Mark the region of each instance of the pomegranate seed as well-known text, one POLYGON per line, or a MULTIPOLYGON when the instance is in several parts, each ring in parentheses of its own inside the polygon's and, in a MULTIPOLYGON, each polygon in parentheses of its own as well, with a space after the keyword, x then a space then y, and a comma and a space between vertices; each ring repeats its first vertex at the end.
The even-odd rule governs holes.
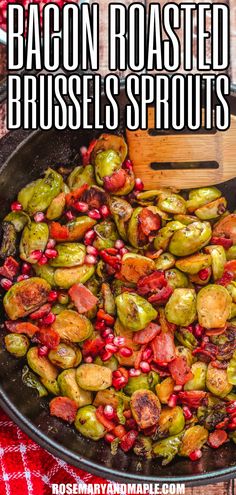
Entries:
POLYGON ((133 169, 133 165, 130 159, 126 159, 123 163, 122 165, 122 169, 123 167, 124 169, 132 171, 133 169))
POLYGON ((11 210, 14 211, 21 211, 23 208, 21 204, 22 203, 20 203, 17 201, 16 201, 12 203, 11 206, 11 210))
POLYGON ((101 215, 98 209, 93 209, 88 212, 88 216, 93 219, 97 220, 101 219, 101 215))
POLYGON ((145 361, 141 361, 140 364, 140 368, 143 373, 148 373, 150 370, 151 369, 149 363, 145 361))
POLYGON ((119 355, 123 357, 129 357, 133 354, 133 350, 128 347, 121 347, 119 350, 119 355))
POLYGON ((118 346, 119 347, 123 347, 125 343, 125 338, 123 337, 115 337, 113 341, 114 345, 118 346))
POLYGON ((99 209, 99 211, 101 215, 103 218, 107 218, 110 214, 110 210, 109 209, 106 205, 102 205, 99 209))
POLYGON ((55 290, 51 290, 49 293, 48 298, 48 302, 55 302, 58 298, 58 292, 55 290))
POLYGON ((132 367, 129 371, 129 376, 132 377, 136 377, 140 375, 141 374, 141 370, 137 369, 137 370, 133 368, 132 367))
POLYGON ((129 418, 126 422, 125 426, 127 427, 127 428, 132 430, 137 429, 137 425, 136 421, 132 418, 129 418))
POLYGON ((49 351, 48 347, 46 346, 42 346, 38 348, 38 355, 41 357, 47 356, 49 351))
POLYGON ((118 347, 111 343, 109 345, 108 343, 105 347, 105 349, 113 353, 116 353, 118 351, 118 347))
POLYGON ((42 256, 42 251, 40 250, 35 250, 31 252, 30 256, 33 260, 38 261, 39 261, 39 260, 42 256))
POLYGON ((117 390, 119 390, 124 387, 127 383, 127 379, 126 381, 125 377, 122 376, 118 378, 113 378, 112 383, 113 387, 117 390))
POLYGON ((111 433, 107 433, 104 438, 106 442, 110 444, 111 443, 115 440, 116 437, 111 433))
POLYGON ((188 406, 183 406, 183 412, 186 420, 188 420, 192 418, 192 414, 190 408, 189 410, 188 406))
POLYGON ((70 221, 74 219, 75 219, 75 215, 69 210, 65 213, 66 218, 70 221))
POLYGON ((74 203, 73 206, 77 211, 82 212, 87 212, 89 208, 87 203, 78 201, 79 202, 74 203))
POLYGON ((58 253, 57 250, 53 249, 46 249, 45 252, 46 257, 49 259, 55 259, 53 258, 57 257, 58 253))
POLYGON ((38 263, 39 265, 43 265, 47 264, 48 260, 48 258, 43 254, 39 260, 38 259, 38 263))
POLYGON ((168 406, 171 407, 175 407, 177 403, 177 395, 175 394, 171 394, 169 399, 168 402, 168 406))
POLYGON ((84 358, 84 362, 87 363, 92 363, 93 361, 93 360, 92 356, 88 356, 84 358))
POLYGON ((205 268, 205 269, 200 270, 198 274, 198 275, 200 279, 200 280, 204 281, 207 280, 208 276, 209 277, 210 272, 209 268, 205 268))
POLYGON ((183 387, 181 386, 183 385, 175 385, 174 387, 174 391, 177 392, 181 391, 183 387))
POLYGON ((85 264, 91 265, 95 265, 97 262, 97 258, 93 255, 86 255, 84 260, 85 264))
POLYGON ((96 256, 98 256, 99 252, 98 251, 94 246, 88 245, 86 248, 86 252, 89 254, 96 256))
POLYGON ((110 405, 106 405, 104 408, 104 416, 108 419, 113 419, 115 415, 115 413, 114 408, 110 405))
POLYGON ((144 350, 142 354, 142 357, 143 361, 147 361, 152 355, 153 354, 151 349, 149 348, 148 348, 144 350))
POLYGON ((109 335, 105 337, 105 343, 108 344, 113 343, 114 337, 114 336, 111 332, 109 335))
POLYGON ((22 274, 17 277, 17 282, 19 282, 23 280, 25 280, 29 278, 29 275, 25 274, 22 274))
POLYGON ((106 329, 106 325, 104 320, 100 321, 97 320, 95 323, 95 329, 102 332, 103 331, 106 329))
POLYGON ((12 287, 13 283, 13 282, 6 278, 2 278, 0 282, 1 287, 5 290, 7 291, 12 287))
POLYGON ((139 192, 143 191, 144 187, 144 185, 141 179, 140 178, 136 178, 135 181, 134 190, 139 192))
POLYGON ((117 240, 116 240, 115 244, 115 248, 119 250, 125 247, 123 246, 125 245, 123 241, 124 240, 119 239, 117 240))
POLYGON ((43 222, 45 220, 45 216, 43 212, 37 212, 34 216, 34 221, 37 223, 43 222))
POLYGON ((46 249, 53 249, 56 245, 56 241, 53 239, 49 239, 46 247, 48 248, 46 249))
POLYGON ((195 461, 201 458, 202 456, 202 451, 200 449, 196 449, 196 450, 192 452, 189 454, 189 458, 193 461, 195 461))
POLYGON ((31 265, 25 262, 25 263, 22 264, 21 270, 22 274, 27 275, 31 272, 31 265))
POLYGON ((49 325, 53 323, 55 321, 56 317, 52 312, 50 312, 46 315, 48 316, 43 317, 42 321, 43 323, 44 324, 49 325))
POLYGON ((124 247, 120 249, 119 252, 120 255, 123 256, 129 252, 130 251, 126 248, 124 247))
POLYGON ((84 240, 84 244, 87 246, 92 244, 96 237, 96 234, 94 230, 89 230, 85 233, 84 240))
POLYGON ((195 336, 195 337, 200 338, 202 336, 204 329, 199 323, 197 323, 194 328, 194 332, 193 332, 195 336))
POLYGON ((109 360, 113 355, 114 354, 110 351, 106 350, 102 353, 101 358, 103 362, 104 362, 109 360))
MULTIPOLYGON (((110 335, 112 335, 114 340, 114 335, 112 334, 113 330, 113 329, 109 327, 105 327, 105 328, 102 332, 101 334, 103 338, 105 338, 109 336, 110 335)), ((98 322, 103 324, 105 323, 102 322, 98 322)))

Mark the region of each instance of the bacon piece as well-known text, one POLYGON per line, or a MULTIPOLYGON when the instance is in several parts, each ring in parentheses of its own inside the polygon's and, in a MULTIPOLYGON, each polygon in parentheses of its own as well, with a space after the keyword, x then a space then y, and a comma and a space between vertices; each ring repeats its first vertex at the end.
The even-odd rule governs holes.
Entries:
POLYGON ((145 236, 149 236, 151 233, 155 232, 160 229, 161 223, 161 219, 159 215, 158 214, 154 214, 152 211, 147 208, 143 208, 139 215, 138 220, 139 218, 139 224, 142 231, 145 236))
POLYGON ((98 300, 98 298, 94 296, 90 290, 82 284, 78 283, 79 284, 75 284, 70 288, 68 292, 79 313, 83 314, 84 313, 85 313, 91 309, 97 304, 98 300))
POLYGON ((77 411, 77 406, 76 402, 71 399, 67 397, 54 397, 50 402, 49 406, 50 410, 50 414, 70 423, 71 424, 75 419, 77 411))
POLYGON ((127 175, 127 172, 123 169, 122 168, 117 171, 116 171, 110 176, 105 176, 103 180, 104 180, 104 189, 107 191, 111 192, 115 192, 122 188, 125 184, 127 175))

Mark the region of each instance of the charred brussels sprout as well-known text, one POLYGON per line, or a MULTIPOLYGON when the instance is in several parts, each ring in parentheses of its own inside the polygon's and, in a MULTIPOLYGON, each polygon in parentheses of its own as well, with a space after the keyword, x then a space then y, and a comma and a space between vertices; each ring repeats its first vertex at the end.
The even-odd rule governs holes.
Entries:
POLYGON ((15 320, 26 316, 38 308, 46 302, 51 288, 47 282, 41 278, 33 277, 17 283, 12 286, 5 295, 3 301, 4 307, 7 314, 10 319, 15 320))
POLYGON ((211 258, 210 254, 206 254, 201 253, 186 257, 188 258, 183 258, 176 261, 176 267, 180 270, 186 273, 192 274, 196 274, 201 270, 207 268, 212 265, 211 264, 211 258))
POLYGON ((71 190, 77 189, 84 185, 85 184, 92 185, 96 184, 94 174, 94 167, 91 165, 87 165, 85 166, 86 167, 82 166, 75 167, 71 173, 68 178, 68 185, 71 190))
POLYGON ((206 328, 222 328, 225 324, 230 315, 232 299, 227 290, 223 286, 211 284, 200 290, 197 296, 197 309, 199 324, 206 328))
POLYGON ((73 267, 79 265, 83 265, 86 251, 84 244, 74 243, 62 243, 57 246, 57 253, 58 253, 56 257, 50 261, 50 265, 54 267, 73 267))
POLYGON ((21 211, 12 211, 4 218, 4 222, 8 222, 12 223, 14 227, 16 232, 21 232, 25 226, 27 224, 30 222, 30 218, 29 217, 25 212, 21 211))
POLYGON ((182 257, 190 255, 201 249, 208 244, 211 238, 212 234, 211 227, 208 222, 195 222, 181 229, 174 233, 171 239, 169 247, 169 251, 174 255, 182 257))
POLYGON ((6 348, 8 352, 18 358, 25 356, 28 350, 29 346, 29 339, 24 335, 19 334, 15 333, 11 333, 11 334, 6 335, 4 339, 6 348))
POLYGON ((96 232, 96 238, 94 242, 93 241, 93 246, 99 250, 105 249, 107 248, 114 247, 115 242, 118 238, 118 234, 114 223, 108 220, 104 220, 104 221, 98 224, 94 227, 94 231, 96 232))
POLYGON ((136 390, 131 397, 130 405, 133 416, 138 425, 141 429, 145 429, 153 426, 157 424, 160 416, 161 408, 160 402, 158 398, 152 391, 148 390, 136 390))
POLYGON ((0 249, 0 258, 6 259, 9 256, 14 256, 16 252, 16 243, 17 241, 16 230, 13 224, 13 223, 8 222, 4 221, 2 224, 2 239, 0 249))
POLYGON ((181 444, 181 440, 179 436, 174 436, 159 441, 154 444, 153 447, 153 451, 155 456, 164 458, 162 462, 162 466, 169 464, 173 459, 178 452, 181 444))
POLYGON ((81 350, 77 348, 72 346, 65 343, 61 343, 56 347, 58 348, 50 350, 48 356, 49 360, 56 366, 63 369, 72 368, 79 365, 82 359, 82 355, 81 350))
POLYGON ((127 239, 127 230, 128 222, 132 215, 133 211, 132 206, 124 199, 119 197, 111 196, 108 202, 110 210, 116 225, 118 231, 120 236, 126 241, 127 239))
POLYGON ((134 453, 138 456, 143 457, 146 459, 152 459, 153 456, 152 451, 152 442, 150 438, 141 435, 140 434, 136 440, 134 447, 134 453))
POLYGON ((108 367, 101 366, 94 364, 83 364, 78 367, 76 374, 76 379, 78 384, 82 389, 90 391, 96 391, 103 390, 109 388, 112 384, 112 372, 108 367))
POLYGON ((73 310, 67 309, 61 312, 57 315, 55 320, 52 326, 55 331, 60 335, 61 339, 68 340, 74 343, 81 342, 90 337, 93 331, 93 326, 89 319, 73 310))
POLYGON ((34 373, 30 371, 29 366, 25 365, 22 370, 22 380, 25 385, 30 388, 36 389, 40 398, 48 395, 48 391, 47 390, 42 384, 39 379, 34 373))
POLYGON ((102 134, 97 141, 93 149, 91 157, 92 161, 92 164, 94 164, 97 154, 103 151, 112 150, 114 150, 118 155, 120 157, 121 163, 123 163, 126 157, 127 153, 127 146, 125 141, 123 137, 121 136, 109 134, 102 134))
POLYGON ((71 399, 75 401, 78 407, 82 407, 91 404, 93 399, 92 393, 84 390, 80 388, 76 380, 76 369, 67 369, 58 375, 58 382, 60 390, 63 396, 69 397, 71 399))
POLYGON ((103 438, 106 433, 104 426, 97 420, 96 415, 96 408, 90 404, 79 409, 76 416, 75 423, 75 427, 82 435, 95 441, 99 440, 99 439, 103 438))
POLYGON ((175 335, 176 339, 185 347, 183 348, 187 348, 191 350, 193 350, 196 346, 197 348, 198 343, 197 339, 195 337, 192 332, 191 332, 186 328, 178 328, 180 329, 176 330, 175 335))
POLYGON ((143 298, 136 294, 130 293, 124 293, 117 296, 116 301, 118 316, 122 324, 123 325, 133 331, 138 331, 143 329, 153 320, 157 318, 157 312, 150 303, 143 298))
POLYGON ((180 450, 179 452, 181 456, 188 456, 194 451, 198 449, 201 449, 203 445, 207 442, 208 436, 208 431, 202 426, 197 425, 191 427, 185 431, 182 441, 180 450))
POLYGON ((23 205, 24 210, 31 215, 33 215, 37 212, 46 210, 52 201, 60 192, 63 184, 63 180, 62 176, 55 171, 49 168, 45 173, 45 177, 34 182, 30 184, 20 191, 18 198, 19 202, 23 205))
POLYGON ((20 255, 21 259, 28 262, 32 264, 36 264, 38 262, 35 258, 32 253, 37 250, 44 251, 46 247, 49 235, 49 231, 47 223, 42 222, 38 223, 34 222, 29 223, 31 224, 25 226, 21 237, 20 246, 20 255))
POLYGON ((185 420, 183 412, 183 410, 178 406, 171 408, 163 408, 160 415, 158 429, 159 434, 164 435, 162 436, 176 435, 181 432, 184 428, 185 424, 185 420))
POLYGON ((155 270, 155 264, 153 260, 144 256, 138 254, 130 253, 126 253, 122 258, 121 270, 121 274, 127 281, 137 283, 140 277, 147 275, 155 270))
POLYGON ((170 397, 174 390, 175 381, 171 378, 173 377, 166 377, 161 383, 156 385, 156 392, 159 399, 162 404, 167 404, 170 397))
POLYGON ((194 289, 176 288, 167 303, 165 308, 165 312, 167 320, 171 323, 182 326, 187 326, 191 324, 195 320, 196 316, 196 295, 194 289))
POLYGON ((210 363, 208 366, 206 378, 206 386, 210 392, 218 397, 225 397, 231 392, 232 388, 232 384, 229 383, 228 378, 227 371, 224 369, 220 369, 213 367, 210 363))

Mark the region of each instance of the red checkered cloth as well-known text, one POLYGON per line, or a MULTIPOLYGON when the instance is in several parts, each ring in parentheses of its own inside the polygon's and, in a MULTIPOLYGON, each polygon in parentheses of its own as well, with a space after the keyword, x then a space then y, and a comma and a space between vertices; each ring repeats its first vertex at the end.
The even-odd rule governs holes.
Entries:
POLYGON ((54 483, 58 484, 63 483, 104 483, 105 480, 94 476, 70 465, 47 452, 34 442, 15 425, 4 412, 0 408, 0 495, 52 495, 51 485, 54 483))

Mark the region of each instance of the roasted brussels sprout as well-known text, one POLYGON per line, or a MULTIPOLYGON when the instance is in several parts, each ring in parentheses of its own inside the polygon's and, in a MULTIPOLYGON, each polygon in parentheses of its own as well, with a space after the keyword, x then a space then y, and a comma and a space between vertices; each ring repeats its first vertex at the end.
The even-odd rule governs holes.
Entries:
POLYGON ((195 222, 181 229, 174 233, 171 239, 169 246, 169 251, 174 255, 182 257, 190 255, 201 249, 208 244, 211 238, 212 234, 211 227, 208 222, 195 222))
POLYGON ((180 447, 181 441, 180 437, 178 436, 174 436, 159 441, 154 444, 153 447, 153 451, 155 456, 164 458, 162 462, 162 466, 169 464, 173 459, 178 452, 180 447))
POLYGON ((99 152, 96 156, 95 159, 95 174, 97 183, 102 186, 104 177, 109 176, 110 176, 115 172, 121 167, 121 161, 120 157, 118 153, 112 149, 107 150, 99 152))
POLYGON ((132 394, 130 404, 132 413, 135 420, 140 428, 143 429, 151 427, 157 424, 160 415, 161 409, 160 401, 156 395, 152 391, 148 390, 137 390, 132 394))
MULTIPOLYGON (((94 265, 90 265, 82 264, 84 265, 65 268, 57 268, 54 273, 53 278, 54 276, 54 283, 59 287, 65 289, 69 289, 73 285, 77 283, 81 283, 83 284, 91 278, 95 271, 94 265)), ((52 271, 54 269, 51 267, 52 271)))
POLYGON ((198 361, 192 365, 191 369, 192 375, 193 373, 193 378, 188 381, 184 386, 185 391, 186 390, 205 390, 206 386, 206 381, 207 367, 206 363, 198 361))
POLYGON ((236 245, 231 246, 228 250, 227 249, 226 256, 227 260, 235 260, 236 258, 236 245))
POLYGON ((96 232, 96 238, 94 242, 93 241, 93 246, 99 250, 105 249, 107 248, 114 247, 115 242, 118 238, 118 234, 114 223, 108 220, 104 220, 98 224, 94 227, 94 231, 96 232))
POLYGON ((81 342, 90 337, 93 331, 93 326, 89 319, 73 310, 67 309, 61 312, 57 315, 55 320, 52 326, 55 331, 60 335, 61 339, 65 340, 69 340, 69 341, 74 343, 81 342))
POLYGON ((234 385, 235 387, 236 383, 236 350, 233 355, 228 364, 227 369, 227 377, 229 384, 234 385))
POLYGON ((32 372, 30 371, 29 366, 25 365, 22 370, 22 381, 27 387, 32 388, 37 390, 39 397, 43 397, 48 395, 48 391, 47 390, 42 384, 38 377, 32 372))
POLYGON ((83 265, 85 257, 86 250, 84 244, 74 243, 62 243, 57 245, 57 253, 58 253, 56 257, 50 261, 50 265, 54 267, 72 267, 80 265, 83 265))
POLYGON ((172 268, 165 271, 165 277, 168 282, 168 284, 172 289, 183 288, 187 288, 189 285, 189 281, 187 276, 176 268, 172 268))
POLYGON ((77 369, 76 374, 76 378, 77 382, 82 389, 90 391, 96 391, 103 390, 109 388, 112 384, 112 372, 108 367, 101 366, 94 364, 81 364, 77 369))
POLYGON ((53 286, 55 285, 54 276, 54 272, 55 272, 54 268, 47 264, 43 265, 41 265, 37 263, 33 265, 33 269, 38 278, 39 277, 40 277, 46 281, 49 285, 53 286))
POLYGON ((83 215, 83 216, 78 217, 66 224, 69 230, 69 235, 68 240, 71 241, 77 241, 82 240, 86 232, 90 229, 96 224, 96 220, 95 220, 91 218, 87 215, 83 215))
POLYGON ((215 187, 203 187, 205 188, 194 189, 190 191, 189 195, 189 199, 187 202, 187 208, 189 212, 193 212, 202 206, 203 206, 221 197, 221 191, 219 190, 215 187))
POLYGON ((95 364, 102 366, 104 366, 110 369, 113 371, 117 370, 118 366, 118 362, 115 356, 113 355, 111 358, 106 361, 103 362, 101 358, 98 356, 95 358, 94 363, 95 364))
POLYGON ((75 427, 82 435, 95 441, 99 440, 99 439, 103 438, 106 433, 104 426, 100 423, 96 417, 96 408, 90 404, 86 406, 82 407, 78 410, 75 421, 75 427))
POLYGON ((60 192, 62 187, 63 181, 62 176, 55 171, 49 168, 45 173, 45 177, 34 182, 30 184, 20 191, 18 198, 19 202, 23 205, 24 210, 31 215, 33 215, 37 212, 46 210, 52 201, 60 192))
POLYGON ((66 196, 64 192, 62 192, 56 196, 52 201, 49 206, 46 213, 46 216, 48 220, 53 220, 59 218, 63 213, 65 207, 66 201, 66 196))
POLYGON ((180 222, 176 221, 169 221, 167 225, 160 229, 157 236, 154 240, 154 246, 156 250, 160 249, 167 250, 170 240, 176 231, 183 229, 184 225, 180 222))
POLYGON ((181 327, 177 330, 176 329, 175 336, 176 338, 184 347, 185 350, 186 348, 192 350, 196 347, 197 347, 198 343, 197 339, 195 337, 192 332, 190 332, 187 328, 181 327))
POLYGON ((208 254, 198 253, 185 258, 178 259, 175 264, 178 269, 186 273, 193 274, 191 275, 196 274, 201 270, 207 268, 212 265, 211 264, 211 256, 208 254))
POLYGON ((162 193, 159 197, 158 202, 157 204, 160 209, 168 213, 173 215, 180 214, 185 214, 186 212, 186 202, 182 196, 172 193, 166 194, 168 193, 162 193))
POLYGON ((118 316, 122 324, 123 325, 133 331, 137 331, 141 330, 147 326, 149 322, 157 318, 157 312, 149 302, 140 296, 134 293, 123 293, 116 297, 116 303, 118 316))
POLYGON ((206 251, 210 253, 212 261, 212 269, 214 281, 215 281, 221 278, 223 274, 226 261, 226 256, 225 251, 223 246, 217 245, 213 245, 211 246, 207 246, 206 251))
POLYGON ((232 388, 232 384, 230 384, 228 380, 227 371, 224 369, 220 369, 213 367, 211 363, 208 366, 207 370, 206 381, 206 386, 210 392, 218 397, 222 397, 222 398, 226 396, 231 392, 232 388))
POLYGON ((74 168, 72 172, 70 174, 67 181, 68 185, 71 190, 77 189, 84 185, 85 184, 92 185, 96 184, 94 174, 94 167, 91 165, 86 165, 85 167, 83 166, 79 166, 74 168))
POLYGON ((202 448, 203 445, 207 442, 208 436, 208 432, 203 426, 197 425, 191 427, 185 431, 182 441, 179 453, 182 456, 188 456, 194 451, 202 448))
POLYGON ((201 220, 210 220, 215 219, 222 215, 225 211, 227 206, 227 202, 225 198, 222 197, 206 205, 202 206, 196 210, 195 211, 195 215, 201 220))
POLYGON ((46 380, 54 382, 57 378, 58 372, 55 366, 51 363, 47 357, 43 356, 39 356, 37 347, 31 347, 28 352, 27 355, 27 361, 30 368, 38 375, 46 380))
POLYGON ((226 322, 230 315, 232 299, 225 287, 219 285, 211 284, 200 290, 197 296, 197 310, 198 318, 200 325, 206 328, 220 328, 224 327, 226 322))
POLYGON ((30 218, 29 217, 25 212, 21 211, 12 211, 4 218, 4 222, 8 222, 12 223, 14 227, 16 232, 21 232, 25 226, 27 224, 30 222, 30 218))
POLYGON ((176 288, 167 303, 165 309, 165 314, 168 321, 177 325, 182 326, 187 326, 191 324, 195 320, 196 316, 196 295, 194 289, 180 288, 176 288))
POLYGON ((2 224, 2 239, 0 249, 0 258, 6 259, 9 256, 14 256, 16 252, 16 240, 17 242, 16 230, 14 226, 11 222, 7 222, 5 220, 2 224))
POLYGON ((185 420, 184 416, 183 411, 180 406, 178 406, 171 408, 167 407, 162 409, 160 414, 158 427, 158 431, 161 436, 177 435, 179 433, 184 429, 185 424, 185 420))
POLYGON ((33 256, 33 252, 37 250, 44 251, 46 247, 48 240, 49 236, 49 232, 48 225, 43 222, 38 223, 34 222, 29 223, 31 224, 25 226, 21 236, 20 247, 20 255, 21 259, 28 262, 32 264, 37 264, 37 259, 33 256))
POLYGON ((112 150, 113 150, 119 155, 121 162, 122 163, 123 163, 126 157, 127 153, 127 146, 125 141, 123 137, 121 136, 109 134, 102 134, 96 142, 91 155, 92 163, 93 164, 94 164, 97 154, 103 151, 112 150))
POLYGON ((170 397, 174 390, 175 383, 172 377, 166 377, 161 383, 156 385, 156 392, 159 399, 162 404, 167 404, 170 397))
POLYGON ((155 260, 155 266, 157 270, 167 270, 174 267, 175 263, 175 257, 171 254, 167 252, 163 253, 155 260))
POLYGON ((72 368, 73 369, 67 369, 60 373, 58 377, 58 382, 60 390, 63 396, 69 397, 71 399, 75 401, 78 407, 82 407, 87 405, 92 404, 93 397, 91 392, 81 389, 78 384, 76 380, 76 370, 72 368))
POLYGON ((37 277, 33 277, 28 279, 21 281, 13 285, 8 291, 5 295, 3 301, 4 307, 7 314, 10 319, 15 320, 26 316, 44 304, 47 300, 51 287, 46 281, 41 278, 37 277))
POLYGON ((136 390, 140 390, 144 389, 149 390, 150 388, 150 386, 148 374, 141 373, 139 376, 135 377, 129 377, 129 380, 127 384, 124 389, 124 391, 127 395, 132 396, 132 395, 136 390))
POLYGON ((134 452, 137 456, 142 457, 143 457, 146 459, 152 459, 153 455, 152 450, 152 443, 151 439, 140 434, 136 440, 134 447, 134 452))
POLYGON ((109 205, 110 210, 114 220, 118 231, 120 236, 126 241, 127 239, 127 230, 128 222, 132 215, 133 211, 132 206, 124 199, 119 197, 111 196, 108 203, 109 205))
POLYGON ((236 243, 236 214, 232 213, 227 215, 221 219, 214 225, 213 232, 213 236, 216 236, 229 238, 233 241, 233 245, 235 245, 236 243))
POLYGON ((152 272, 155 268, 155 264, 153 260, 144 256, 135 253, 127 253, 122 257, 121 272, 122 275, 127 281, 136 283, 140 277, 147 275, 152 272))
POLYGON ((15 333, 11 333, 11 334, 6 335, 4 339, 6 348, 8 352, 18 358, 25 356, 28 350, 29 346, 29 339, 24 335, 19 334, 15 333))
POLYGON ((72 368, 79 365, 82 359, 82 355, 80 349, 77 348, 72 346, 65 343, 61 343, 56 347, 58 348, 50 350, 48 356, 49 360, 56 366, 63 369, 72 368))

